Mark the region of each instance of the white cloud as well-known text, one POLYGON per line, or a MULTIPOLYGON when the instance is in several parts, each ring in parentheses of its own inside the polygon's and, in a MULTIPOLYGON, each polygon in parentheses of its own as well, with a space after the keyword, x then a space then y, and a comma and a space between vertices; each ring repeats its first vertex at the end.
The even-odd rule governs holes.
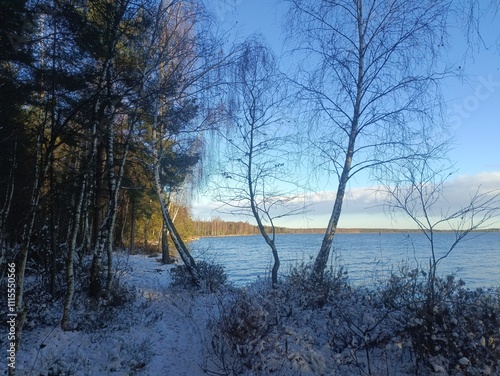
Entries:
MULTIPOLYGON (((403 228, 414 227, 412 223, 402 215, 395 217, 397 221, 385 214, 383 196, 377 187, 356 187, 348 190, 344 199, 340 223, 340 227, 351 227, 377 228, 386 227, 403 228)), ((444 200, 440 203, 440 207, 436 207, 436 212, 457 210, 469 203, 471 198, 477 191, 486 192, 500 189, 500 172, 485 172, 472 175, 462 175, 452 178, 444 186, 444 200)), ((314 193, 309 193, 299 199, 305 202, 307 209, 305 214, 284 218, 276 224, 291 227, 326 227, 331 213, 336 195, 336 191, 323 191, 314 193)), ((239 217, 226 214, 217 211, 221 204, 211 202, 206 199, 194 204, 193 209, 194 217, 205 219, 218 216, 226 220, 246 220, 252 222, 250 217, 239 217)))

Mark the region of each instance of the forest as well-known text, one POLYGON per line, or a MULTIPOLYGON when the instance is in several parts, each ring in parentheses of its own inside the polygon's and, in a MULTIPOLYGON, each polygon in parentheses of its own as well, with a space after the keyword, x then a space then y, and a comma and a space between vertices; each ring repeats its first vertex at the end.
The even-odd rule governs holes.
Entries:
MULTIPOLYGON (((293 71, 282 71, 278 57, 258 34, 237 41, 221 28, 208 5, 196 0, 1 0, 0 9, 0 235, 2 291, 13 290, 1 311, 7 310, 16 316, 12 347, 22 348, 23 329, 37 298, 26 287, 35 281, 45 297, 61 311, 57 321, 63 331, 77 331, 76 308, 82 295, 91 302, 85 310, 100 310, 99 305, 119 284, 115 259, 120 252, 156 254, 161 265, 179 264, 187 284, 202 290, 220 270, 192 258, 188 241, 199 236, 259 234, 274 258, 269 284, 277 294, 280 262, 275 234, 292 231, 276 225, 276 220, 307 212, 304 195, 317 175, 330 175, 336 192, 329 222, 321 229, 293 231, 321 231, 325 236, 313 264, 290 278, 305 278, 299 285, 316 291, 304 305, 323 307, 344 282, 341 275, 332 275, 328 269, 333 241, 350 181, 366 173, 384 189, 388 212, 404 212, 429 241, 429 265, 422 274, 410 272, 393 283, 393 289, 422 288, 420 310, 426 313, 426 325, 442 319, 438 309, 449 296, 442 291, 460 286, 438 279, 438 266, 462 239, 497 219, 500 207, 499 192, 477 190, 462 207, 439 213, 436 204, 443 195, 444 182, 453 169, 446 157, 451 145, 447 124, 442 121, 440 84, 448 77, 464 74, 446 55, 451 48, 446 38, 449 23, 463 23, 464 36, 475 49, 477 29, 486 14, 498 12, 498 5, 469 0, 443 1, 392 1, 358 0, 325 1, 287 0, 284 24, 288 51, 296 63, 293 71), (192 218, 190 210, 193 198, 200 189, 209 189, 224 212, 249 217, 248 221, 192 218), (446 223, 457 236, 445 256, 436 255, 432 237, 446 223), (311 176, 300 176, 302 169, 310 169, 311 176), (423 278, 421 286, 410 277, 423 278)), ((417 349, 416 375, 423 368, 420 356, 425 350, 437 356, 435 333, 420 334, 430 348, 417 349)), ((247 360, 231 370, 223 353, 213 348, 223 374, 237 374, 247 360)), ((391 294, 391 311, 417 304, 391 294)), ((243 297, 233 314, 244 314, 243 306, 257 297, 243 297)), ((381 314, 370 331, 391 314, 381 314)), ((240 353, 242 344, 235 340, 231 349, 240 353)), ((377 374, 360 366, 360 374, 377 374)), ((248 316, 243 321, 257 331, 248 316)), ((489 369, 500 369, 492 360, 489 369)))

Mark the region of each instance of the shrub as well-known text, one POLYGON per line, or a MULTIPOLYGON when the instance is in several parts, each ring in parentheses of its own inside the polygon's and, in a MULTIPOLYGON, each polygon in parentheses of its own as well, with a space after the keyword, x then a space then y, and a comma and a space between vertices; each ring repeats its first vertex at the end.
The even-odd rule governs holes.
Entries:
POLYGON ((391 276, 381 288, 349 286, 344 271, 328 272, 321 281, 310 280, 310 267, 300 264, 275 288, 257 285, 222 296, 219 306, 220 315, 212 324, 212 335, 209 361, 219 370, 213 374, 237 375, 250 371, 253 375, 278 374, 325 375, 330 373, 341 375, 363 374, 376 375, 429 375, 433 374, 462 375, 500 375, 500 290, 466 290, 462 281, 453 276, 437 277, 430 285, 428 273, 405 266, 391 276))
POLYGON ((213 337, 209 351, 212 364, 218 369, 219 374, 233 375, 240 374, 249 369, 255 375, 275 374, 280 375, 322 375, 328 368, 322 346, 328 347, 327 334, 320 328, 328 320, 325 316, 329 310, 321 307, 332 302, 336 294, 344 295, 343 290, 346 286, 346 275, 342 270, 338 273, 327 272, 321 282, 310 281, 310 267, 300 264, 273 289, 269 283, 256 283, 247 289, 239 290, 223 297, 219 304, 220 317, 213 322, 212 329, 213 337))
POLYGON ((500 353, 500 295, 500 291, 468 290, 464 288, 464 283, 453 276, 436 277, 432 283, 424 271, 402 267, 399 274, 392 274, 381 293, 384 304, 403 313, 405 323, 400 333, 402 337, 408 339, 411 344, 417 363, 417 368, 426 368, 432 371, 443 369, 450 374, 464 372, 468 374, 480 374, 500 371, 500 364, 496 363, 500 353))
POLYGON ((270 329, 272 320, 268 308, 260 304, 267 301, 266 297, 254 293, 248 293, 244 290, 222 296, 219 302, 219 308, 220 314, 219 318, 211 323, 213 336, 209 350, 212 365, 227 375, 235 375, 242 374, 245 369, 261 370, 265 365, 261 355, 267 345, 266 340, 270 329))
POLYGON ((294 296, 300 300, 299 305, 310 308, 318 308, 322 307, 331 299, 343 289, 347 288, 347 280, 348 282, 347 272, 342 265, 335 268, 332 267, 324 272, 323 277, 319 280, 312 277, 312 265, 302 263, 297 266, 291 268, 289 275, 284 279, 283 288, 294 292, 294 296))
POLYGON ((110 290, 102 290, 97 299, 88 297, 84 292, 78 292, 74 299, 75 302, 82 300, 85 306, 83 315, 77 329, 91 332, 97 329, 101 330, 115 323, 118 313, 124 312, 132 306, 137 297, 137 292, 135 288, 132 288, 124 284, 120 284, 118 280, 114 280, 110 290))
POLYGON ((210 292, 215 292, 227 283, 227 276, 222 265, 204 261, 197 262, 199 274, 201 278, 201 286, 197 286, 196 281, 194 281, 187 268, 185 265, 179 265, 171 270, 173 277, 172 285, 174 286, 191 289, 199 287, 203 290, 210 292))

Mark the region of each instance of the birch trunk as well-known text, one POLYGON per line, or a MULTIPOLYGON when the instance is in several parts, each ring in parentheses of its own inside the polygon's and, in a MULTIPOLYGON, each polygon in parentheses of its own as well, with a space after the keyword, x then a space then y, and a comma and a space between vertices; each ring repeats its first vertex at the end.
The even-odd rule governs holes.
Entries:
MULTIPOLYGON (((16 328, 15 337, 16 349, 19 349, 22 332, 27 312, 24 303, 24 286, 26 265, 32 237, 35 221, 44 180, 47 175, 49 165, 48 161, 52 152, 52 146, 49 146, 45 159, 41 157, 42 151, 43 134, 44 128, 42 125, 36 141, 34 181, 31 196, 31 203, 26 222, 23 229, 21 249, 20 249, 16 271, 16 294, 15 307, 17 316, 16 319, 16 328)), ((15 372, 13 368, 9 367, 9 375, 14 375, 15 372)))
POLYGON ((361 104, 363 96, 363 81, 365 44, 363 30, 363 26, 364 20, 362 2, 359 2, 358 7, 357 23, 358 43, 358 49, 359 53, 356 92, 356 99, 353 109, 353 115, 349 131, 349 139, 345 155, 344 165, 340 176, 334 205, 321 247, 315 260, 312 277, 321 280, 326 268, 340 217, 347 184, 350 178, 351 169, 353 156, 354 156, 355 144, 358 133, 361 104))
POLYGON ((165 221, 163 223, 161 235, 161 242, 162 260, 162 264, 168 264, 172 263, 172 261, 169 253, 168 236, 168 230, 165 221))
POLYGON ((254 137, 255 128, 252 123, 250 134, 250 140, 248 156, 247 181, 249 192, 250 204, 252 213, 257 223, 259 230, 265 241, 271 249, 274 261, 271 273, 272 286, 276 287, 278 280, 278 272, 280 265, 280 261, 278 251, 275 242, 275 228, 272 220, 271 219, 272 237, 269 236, 262 222, 258 207, 257 208, 256 197, 254 188, 253 175, 254 137))
POLYGON ((76 246, 78 230, 79 231, 82 214, 82 209, 86 186, 86 176, 84 176, 82 180, 81 189, 76 205, 68 250, 68 254, 66 262, 66 269, 67 291, 65 297, 61 322, 61 328, 66 331, 74 329, 72 328, 70 314, 71 316, 71 307, 73 299, 75 286, 74 269, 74 258, 76 246))
POLYGON ((115 131, 111 126, 108 132, 107 162, 106 165, 109 188, 109 198, 105 217, 99 229, 98 237, 94 252, 91 271, 90 296, 97 298, 102 290, 101 276, 102 270, 102 261, 104 249, 106 248, 107 262, 106 287, 109 291, 112 283, 112 253, 114 236, 113 235, 117 212, 119 195, 119 190, 124 172, 129 145, 129 138, 126 139, 124 153, 119 168, 118 174, 115 173, 115 151, 114 147, 115 143, 115 131))
MULTIPOLYGON (((154 177, 155 189, 161 206, 163 219, 166 226, 171 236, 173 242, 178 252, 188 271, 197 285, 200 285, 201 280, 197 266, 187 247, 182 240, 175 227, 168 208, 168 200, 160 180, 160 176, 159 163, 155 163, 154 172, 154 177)), ((158 158, 155 158, 156 162, 158 162, 158 158)))
MULTIPOLYGON (((109 228, 107 243, 108 245, 107 249, 108 263, 106 285, 106 289, 110 290, 113 278, 112 267, 112 253, 114 241, 114 230, 116 222, 117 210, 118 209, 119 193, 123 176, 125 172, 125 166, 129 148, 129 138, 127 138, 125 142, 125 148, 119 168, 118 175, 116 176, 113 169, 112 176, 114 183, 114 188, 112 196, 113 196, 113 211, 111 214, 110 230, 109 228)), ((131 129, 129 129, 129 134, 131 134, 131 129)))
POLYGON ((116 193, 116 183, 114 173, 114 147, 114 131, 111 125, 110 125, 107 133, 108 145, 107 149, 106 168, 107 169, 109 197, 105 217, 99 227, 96 242, 94 249, 93 258, 91 269, 91 277, 89 291, 91 297, 96 298, 98 297, 103 289, 102 284, 103 258, 104 249, 107 249, 107 243, 110 237, 109 231, 112 231, 112 217, 116 209, 115 197, 116 193))

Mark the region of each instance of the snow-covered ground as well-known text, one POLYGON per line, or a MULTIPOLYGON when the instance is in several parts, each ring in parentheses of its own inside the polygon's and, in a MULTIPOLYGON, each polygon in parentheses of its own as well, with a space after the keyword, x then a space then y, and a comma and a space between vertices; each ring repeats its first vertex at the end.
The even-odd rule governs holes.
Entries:
MULTIPOLYGON (((174 266, 161 265, 155 257, 117 253, 114 260, 116 288, 98 307, 93 306, 84 293, 78 293, 73 317, 77 330, 65 332, 59 328, 62 306, 61 300, 49 304, 47 299, 38 299, 31 289, 31 307, 16 360, 17 375, 49 376, 64 375, 92 376, 107 375, 195 376, 208 375, 285 376, 416 375, 500 375, 500 290, 465 290, 453 278, 440 281, 438 292, 448 292, 435 307, 432 322, 426 320, 426 311, 418 312, 424 302, 418 282, 418 274, 411 270, 381 284, 380 289, 368 290, 352 287, 342 273, 319 284, 310 281, 302 268, 283 280, 278 289, 269 289, 269 281, 262 280, 246 288, 239 289, 228 287, 217 293, 198 292, 174 287, 171 270, 174 266)), ((7 353, 4 335, 0 340, 2 354, 7 353)))
MULTIPOLYGON (((205 374, 200 366, 203 359, 203 345, 207 331, 207 321, 212 313, 214 305, 214 296, 199 294, 194 295, 182 290, 171 288, 171 266, 163 266, 153 258, 140 255, 128 256, 119 254, 116 261, 120 282, 128 287, 137 297, 126 304, 113 310, 98 309, 93 317, 83 312, 74 312, 75 323, 83 319, 84 323, 76 331, 65 332, 55 325, 43 326, 28 319, 23 335, 21 348, 16 356, 16 375, 147 375, 197 376, 205 374)), ((53 307, 46 307, 45 316, 58 317, 62 306, 58 303, 53 307)), ((6 344, 2 343, 2 355, 6 344)), ((7 366, 4 360, 2 367, 7 366)))

